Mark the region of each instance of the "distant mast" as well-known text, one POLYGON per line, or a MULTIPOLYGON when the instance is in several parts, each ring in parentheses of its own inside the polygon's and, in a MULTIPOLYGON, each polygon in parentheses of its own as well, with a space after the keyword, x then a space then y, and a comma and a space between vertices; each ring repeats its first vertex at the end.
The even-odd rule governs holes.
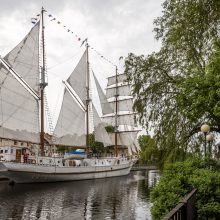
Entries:
POLYGON ((88 49, 89 47, 87 39, 86 42, 86 67, 87 65, 86 74, 86 89, 87 93, 86 102, 86 143, 87 153, 89 153, 89 112, 90 96, 90 90, 89 85, 90 87, 90 82, 89 65, 89 56, 88 49))
POLYGON ((117 158, 118 154, 118 142, 117 137, 118 139, 117 135, 118 137, 117 133, 118 135, 118 95, 119 97, 118 90, 118 74, 117 65, 116 67, 116 87, 115 102, 115 155, 117 158))
POLYGON ((44 9, 42 6, 41 15, 41 27, 42 31, 41 35, 42 39, 42 61, 41 74, 40 89, 41 105, 40 104, 41 110, 41 129, 40 136, 41 154, 43 157, 44 153, 44 89, 47 85, 47 83, 45 81, 45 50, 44 33, 44 9))

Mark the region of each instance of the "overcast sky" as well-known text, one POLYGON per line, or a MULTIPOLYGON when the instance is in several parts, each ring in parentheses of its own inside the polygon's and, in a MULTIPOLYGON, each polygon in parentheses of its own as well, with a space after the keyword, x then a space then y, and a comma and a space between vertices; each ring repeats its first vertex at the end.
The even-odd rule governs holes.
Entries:
MULTIPOLYGON (((139 55, 143 54, 146 55, 160 48, 160 43, 154 39, 153 26, 153 20, 161 14, 162 9, 161 5, 163 1, 159 0, 85 0, 6 0, 0 0, 0 55, 3 56, 11 50, 20 42, 33 26, 30 19, 35 17, 39 14, 42 6, 51 14, 64 25, 83 39, 88 37, 90 45, 118 66, 121 72, 123 71, 123 61, 119 61, 119 57, 125 57, 131 52, 139 55)), ((50 103, 52 115, 56 108, 56 97, 62 89, 58 85, 69 76, 80 57, 84 49, 72 34, 68 33, 63 27, 56 22, 50 21, 49 17, 45 14, 47 63, 49 79, 49 84, 53 89, 49 91, 49 98, 54 100, 50 103)), ((106 84, 106 77, 113 75, 115 71, 113 67, 91 51, 90 54, 91 62, 91 66, 94 70, 103 88, 106 84)))

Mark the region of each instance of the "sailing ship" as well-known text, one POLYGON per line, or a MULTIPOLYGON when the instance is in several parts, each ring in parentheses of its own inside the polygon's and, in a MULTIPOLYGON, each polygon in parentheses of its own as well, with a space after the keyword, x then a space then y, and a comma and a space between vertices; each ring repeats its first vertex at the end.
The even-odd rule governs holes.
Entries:
POLYGON ((40 19, 22 41, 10 52, 4 58, 0 58, 0 95, 1 99, 0 120, 1 122, 0 133, 1 140, 10 140, 16 142, 18 141, 27 143, 29 155, 19 160, 15 156, 14 160, 4 161, 0 161, 0 174, 17 183, 44 182, 66 181, 113 177, 128 175, 135 160, 125 153, 120 156, 118 150, 119 146, 127 146, 129 154, 138 150, 138 145, 136 140, 136 136, 138 131, 135 127, 132 109, 132 98, 129 89, 129 85, 124 74, 119 75, 116 67, 116 75, 108 78, 107 94, 105 95, 101 88, 96 77, 94 76, 102 108, 103 117, 100 118, 91 98, 90 84, 91 82, 91 74, 89 63, 89 45, 86 41, 86 48, 78 64, 67 80, 63 81, 64 91, 62 104, 57 122, 51 139, 48 145, 59 146, 77 146, 85 149, 85 154, 80 156, 75 154, 61 155, 49 152, 45 150, 45 142, 46 136, 44 127, 45 109, 45 89, 48 85, 45 78, 46 66, 45 62, 44 29, 44 10, 42 7, 40 19), (94 157, 90 155, 89 141, 90 127, 93 127, 96 141, 102 142, 104 146, 115 146, 115 155, 110 157, 94 157), (114 130, 110 135, 106 131, 105 127, 109 124, 113 126, 114 130), (36 149, 34 154, 33 149, 38 147, 40 145, 40 154, 36 149), (40 51, 42 51, 42 59, 39 58, 40 51))

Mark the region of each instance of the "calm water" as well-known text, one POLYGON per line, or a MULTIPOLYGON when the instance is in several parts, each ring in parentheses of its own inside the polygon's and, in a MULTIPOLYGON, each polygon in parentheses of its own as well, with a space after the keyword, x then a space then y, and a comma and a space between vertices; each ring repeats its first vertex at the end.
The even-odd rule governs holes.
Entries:
POLYGON ((150 190, 158 179, 159 175, 156 171, 133 171, 129 176, 105 179, 61 183, 29 184, 15 184, 14 186, 10 186, 5 182, 0 182, 0 220, 11 219, 42 219, 40 220, 49 219, 76 220, 87 219, 101 220, 108 219, 118 219, 129 220, 138 219, 142 220, 151 219, 150 210, 151 205, 149 201, 149 196, 150 190))

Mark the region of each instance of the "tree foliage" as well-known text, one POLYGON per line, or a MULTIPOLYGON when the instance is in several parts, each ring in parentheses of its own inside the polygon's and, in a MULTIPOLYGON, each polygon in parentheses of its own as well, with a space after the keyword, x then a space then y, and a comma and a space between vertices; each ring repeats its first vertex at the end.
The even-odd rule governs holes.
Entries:
POLYGON ((156 144, 153 138, 152 139, 150 135, 141 135, 140 137, 139 135, 138 141, 141 149, 140 153, 140 157, 141 163, 147 164, 149 163, 153 163, 157 161, 158 163, 158 157, 159 152, 156 144))
POLYGON ((138 114, 138 119, 141 124, 146 126, 147 129, 153 129, 155 133, 155 140, 159 148, 164 150, 171 160, 175 160, 184 157, 179 151, 186 152, 188 147, 193 144, 193 136, 204 122, 211 124, 213 130, 220 132, 220 91, 219 87, 220 67, 220 45, 219 40, 220 4, 220 0, 167 0, 162 4, 163 10, 162 16, 157 18, 154 22, 155 26, 154 30, 156 35, 156 39, 162 41, 162 46, 160 50, 145 57, 144 55, 138 56, 131 53, 126 59, 125 64, 125 71, 129 80, 133 82, 133 93, 135 100, 133 108, 138 114))
POLYGON ((99 153, 103 153, 105 149, 104 150, 104 146, 103 143, 95 141, 95 137, 94 133, 90 134, 89 135, 89 145, 91 148, 93 152, 99 153))
POLYGON ((152 213, 154 219, 160 219, 177 205, 181 198, 191 191, 193 188, 197 188, 196 201, 196 206, 198 214, 198 219, 220 219, 220 192, 219 188, 220 182, 220 171, 219 173, 220 165, 218 162, 210 160, 202 160, 197 158, 195 159, 189 159, 184 162, 177 162, 171 165, 167 166, 161 178, 159 183, 153 190, 151 194, 151 201, 153 202, 152 213))

